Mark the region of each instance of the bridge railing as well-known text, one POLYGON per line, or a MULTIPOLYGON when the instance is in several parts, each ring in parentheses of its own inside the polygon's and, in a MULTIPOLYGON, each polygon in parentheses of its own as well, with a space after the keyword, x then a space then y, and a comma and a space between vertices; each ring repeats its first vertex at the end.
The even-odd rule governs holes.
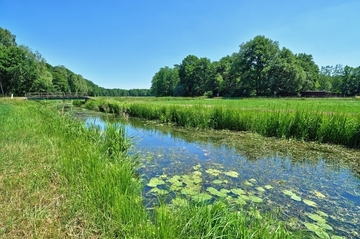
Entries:
POLYGON ((87 93, 71 92, 30 92, 25 94, 25 97, 30 98, 49 98, 47 99, 56 98, 84 98, 88 97, 88 95, 87 93))

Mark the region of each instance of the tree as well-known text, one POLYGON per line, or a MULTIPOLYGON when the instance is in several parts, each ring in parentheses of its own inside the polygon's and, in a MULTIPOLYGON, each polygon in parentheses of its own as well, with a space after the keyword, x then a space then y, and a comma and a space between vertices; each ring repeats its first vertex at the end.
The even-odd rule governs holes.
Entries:
POLYGON ((5 29, 4 29, 0 27, 0 45, 2 45, 6 47, 14 46, 18 45, 16 43, 16 36, 12 34, 9 30, 5 29))
POLYGON ((290 50, 284 47, 280 52, 279 56, 275 59, 273 61, 269 71, 269 75, 271 80, 271 91, 273 95, 278 96, 295 96, 299 93, 306 78, 306 74, 303 69, 298 63, 296 58, 290 50))
POLYGON ((295 55, 297 59, 299 65, 301 66, 305 73, 305 80, 303 81, 302 90, 304 91, 311 90, 315 90, 316 86, 316 83, 319 81, 320 73, 318 65, 316 65, 313 59, 312 55, 309 55, 304 53, 300 53, 300 54, 295 55))
POLYGON ((152 80, 151 90, 153 95, 158 96, 173 96, 174 94, 174 90, 175 86, 179 83, 179 75, 177 67, 173 69, 168 67, 163 67, 155 74, 152 80))
POLYGON ((255 91, 255 95, 260 96, 270 95, 270 90, 269 71, 272 63, 277 57, 279 53, 279 49, 278 42, 269 39, 263 36, 256 36, 254 39, 240 45, 240 50, 236 57, 234 62, 232 66, 233 67, 232 71, 238 73, 241 77, 241 83, 242 87, 255 91))

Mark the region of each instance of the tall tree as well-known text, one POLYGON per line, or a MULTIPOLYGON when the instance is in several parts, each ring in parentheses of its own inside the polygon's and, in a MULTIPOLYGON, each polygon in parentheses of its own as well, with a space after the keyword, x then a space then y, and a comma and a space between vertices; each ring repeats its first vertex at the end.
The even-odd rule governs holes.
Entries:
POLYGON ((315 63, 311 54, 309 54, 301 53, 296 55, 297 61, 298 59, 298 64, 301 66, 305 73, 305 80, 303 81, 302 90, 304 91, 311 90, 315 90, 316 86, 317 81, 318 82, 320 75, 319 67, 315 63))
POLYGON ((271 81, 271 90, 273 95, 278 96, 295 96, 299 93, 306 78, 306 74, 303 69, 298 63, 296 58, 290 50, 284 47, 280 52, 279 56, 273 60, 269 73, 271 81))
POLYGON ((241 77, 241 83, 243 87, 248 88, 255 91, 255 95, 259 96, 270 95, 270 89, 269 72, 272 62, 278 55, 280 50, 279 49, 278 42, 270 40, 264 36, 256 36, 255 38, 247 42, 240 45, 240 50, 233 64, 233 71, 239 73, 241 77))

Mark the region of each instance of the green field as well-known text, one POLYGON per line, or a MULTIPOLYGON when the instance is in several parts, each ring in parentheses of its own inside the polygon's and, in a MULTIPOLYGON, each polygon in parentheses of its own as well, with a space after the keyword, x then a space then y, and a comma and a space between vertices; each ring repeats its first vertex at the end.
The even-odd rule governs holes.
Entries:
POLYGON ((219 129, 254 132, 267 137, 290 138, 301 140, 343 145, 352 148, 360 148, 360 100, 353 98, 303 99, 294 98, 276 99, 272 98, 228 99, 182 98, 128 98, 100 98, 94 101, 89 101, 84 105, 88 109, 117 114, 125 113, 130 116, 169 123, 184 127, 192 127, 202 129, 219 129))

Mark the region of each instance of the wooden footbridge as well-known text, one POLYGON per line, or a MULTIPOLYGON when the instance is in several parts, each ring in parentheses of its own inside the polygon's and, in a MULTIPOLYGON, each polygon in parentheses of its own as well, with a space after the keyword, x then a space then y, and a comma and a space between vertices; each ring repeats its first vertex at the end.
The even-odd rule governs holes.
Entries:
POLYGON ((30 92, 32 93, 27 93, 25 94, 25 98, 28 100, 84 100, 86 101, 93 98, 89 97, 86 93, 74 93, 56 92, 30 92))

